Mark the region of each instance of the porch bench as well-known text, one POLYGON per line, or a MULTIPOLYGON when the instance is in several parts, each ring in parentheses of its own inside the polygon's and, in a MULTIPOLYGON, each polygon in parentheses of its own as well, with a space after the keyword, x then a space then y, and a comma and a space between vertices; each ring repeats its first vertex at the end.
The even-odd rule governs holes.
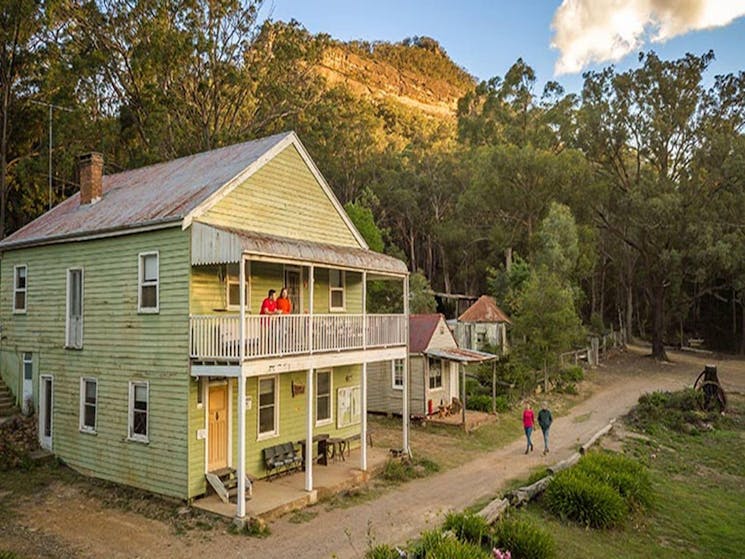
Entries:
POLYGON ((262 449, 264 463, 268 474, 267 478, 284 473, 289 473, 302 467, 302 459, 292 442, 287 442, 262 449))

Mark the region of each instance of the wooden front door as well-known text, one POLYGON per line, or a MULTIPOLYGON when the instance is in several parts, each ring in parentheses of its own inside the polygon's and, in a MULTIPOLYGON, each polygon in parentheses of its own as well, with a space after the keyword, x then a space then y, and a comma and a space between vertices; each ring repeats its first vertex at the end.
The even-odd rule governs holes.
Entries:
POLYGON ((227 384, 209 386, 209 412, 208 435, 208 471, 214 471, 228 466, 228 395, 227 384))
POLYGON ((301 304, 302 304, 301 295, 301 269, 297 268, 285 268, 285 285, 288 291, 288 297, 292 304, 292 313, 302 313, 301 304))

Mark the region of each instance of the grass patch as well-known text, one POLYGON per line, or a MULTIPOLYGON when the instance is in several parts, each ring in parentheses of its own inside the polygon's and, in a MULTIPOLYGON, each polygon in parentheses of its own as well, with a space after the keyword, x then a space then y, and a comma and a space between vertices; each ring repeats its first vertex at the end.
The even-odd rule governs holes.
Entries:
POLYGON ((391 459, 386 462, 382 474, 382 478, 388 482, 399 483, 414 479, 422 478, 432 474, 438 472, 440 468, 436 462, 426 458, 405 458, 401 459, 391 459))
POLYGON ((258 538, 265 538, 272 534, 268 526, 263 520, 256 518, 251 518, 241 527, 234 524, 231 524, 228 531, 232 534, 258 538))
MULTIPOLYGON (((654 433, 653 440, 626 439, 625 453, 647 464, 654 495, 654 505, 642 514, 633 514, 622 529, 598 531, 588 530, 582 526, 557 520, 539 504, 530 504, 524 512, 528 517, 545 526, 555 539, 557 547, 564 556, 580 559, 602 557, 606 559, 642 559, 646 558, 675 559, 682 556, 694 556, 706 559, 741 556, 745 545, 745 509, 741 506, 745 499, 745 406, 745 397, 731 394, 727 415, 713 419, 714 430, 688 432, 678 429, 680 416, 674 413, 671 419, 662 414, 655 419, 645 410, 633 412, 630 419, 645 431, 654 433)), ((683 396, 672 398, 673 405, 680 405, 683 396)), ((698 413, 687 416, 695 422, 699 420, 698 413)))
POLYGON ((593 412, 589 412, 575 417, 573 420, 574 423, 582 423, 588 421, 592 415, 593 412))
POLYGON ((288 517, 288 522, 296 524, 300 524, 311 521, 318 515, 318 511, 309 509, 302 509, 294 512, 288 517))

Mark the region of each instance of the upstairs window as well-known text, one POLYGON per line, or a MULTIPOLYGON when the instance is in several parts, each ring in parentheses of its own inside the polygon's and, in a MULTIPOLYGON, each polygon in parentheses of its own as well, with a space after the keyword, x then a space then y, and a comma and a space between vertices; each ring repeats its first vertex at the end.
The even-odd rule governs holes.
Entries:
POLYGON ((67 310, 66 333, 66 347, 79 349, 83 347, 83 269, 70 269, 67 273, 67 310))
POLYGON ((142 381, 131 381, 129 385, 129 402, 128 425, 129 439, 141 442, 148 442, 149 438, 149 386, 148 382, 142 381))
MULTIPOLYGON (((228 310, 240 310, 239 268, 239 264, 227 264, 226 275, 226 297, 228 310)), ((245 265, 245 282, 244 286, 245 294, 245 302, 247 310, 250 309, 250 301, 249 282, 250 268, 248 260, 245 265)))
POLYGON ((438 359, 429 358, 429 388, 433 389, 442 388, 442 370, 441 361, 438 359))
POLYGON ((334 269, 329 269, 329 306, 331 311, 343 311, 345 308, 345 271, 334 269))
POLYGON ((402 390, 404 386, 404 359, 396 359, 392 361, 392 389, 402 390))
POLYGON ((14 268, 14 286, 13 309, 13 313, 25 313, 27 308, 27 265, 16 265, 14 268))
POLYGON ((148 313, 157 313, 159 310, 159 256, 158 252, 151 252, 139 254, 139 277, 138 308, 139 312, 148 313))
POLYGON ((97 380, 93 378, 81 378, 80 387, 80 431, 91 433, 96 433, 97 399, 97 380))

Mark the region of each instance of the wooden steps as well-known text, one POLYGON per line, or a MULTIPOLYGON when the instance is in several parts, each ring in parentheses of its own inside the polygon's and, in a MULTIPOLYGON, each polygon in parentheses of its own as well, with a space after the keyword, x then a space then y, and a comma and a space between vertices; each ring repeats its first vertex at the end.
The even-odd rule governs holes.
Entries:
POLYGON ((19 412, 18 408, 15 404, 15 399, 9 388, 0 377, 0 417, 7 417, 19 412))
MULTIPOLYGON (((224 503, 230 503, 232 498, 235 503, 238 491, 238 480, 235 469, 231 468, 222 468, 205 474, 207 481, 224 503)), ((250 478, 247 474, 246 479, 246 500, 250 499, 252 495, 252 483, 250 478)))

